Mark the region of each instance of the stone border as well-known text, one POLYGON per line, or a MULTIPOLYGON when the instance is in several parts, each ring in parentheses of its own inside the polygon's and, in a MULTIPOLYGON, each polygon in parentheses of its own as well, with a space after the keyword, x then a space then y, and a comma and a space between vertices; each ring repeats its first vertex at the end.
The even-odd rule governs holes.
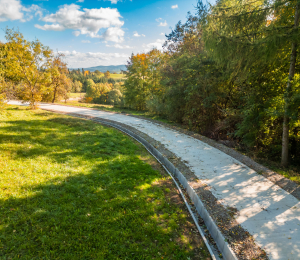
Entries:
POLYGON ((198 196, 193 188, 189 186, 188 182, 183 174, 166 158, 154 147, 143 138, 129 130, 122 127, 116 124, 105 122, 97 118, 96 122, 100 122, 103 124, 111 126, 124 132, 133 137, 138 141, 144 145, 154 155, 158 158, 160 162, 162 162, 171 173, 179 180, 182 185, 186 190, 191 200, 194 204, 199 214, 204 221, 211 235, 215 241, 217 245, 225 260, 236 260, 238 259, 235 255, 233 251, 225 240, 225 238, 205 208, 205 207, 198 196))
MULTIPOLYGON (((186 190, 198 213, 200 215, 208 229, 210 234, 216 243, 216 244, 222 255, 225 260, 239 260, 228 243, 211 216, 209 214, 201 200, 193 188, 189 184, 187 180, 183 174, 166 158, 153 146, 144 139, 137 134, 117 124, 105 121, 97 117, 91 116, 89 115, 90 120, 115 128, 127 134, 135 139, 146 147, 179 181, 186 190)), ((86 117, 80 114, 72 113, 65 113, 64 114, 83 118, 86 117)), ((58 112, 50 109, 42 109, 44 110, 54 112, 58 112)))

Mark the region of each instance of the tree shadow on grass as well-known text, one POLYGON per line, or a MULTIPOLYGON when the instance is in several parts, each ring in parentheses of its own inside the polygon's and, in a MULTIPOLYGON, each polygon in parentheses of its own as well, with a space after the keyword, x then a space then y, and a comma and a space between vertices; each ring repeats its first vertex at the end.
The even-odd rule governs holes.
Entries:
POLYGON ((25 120, 12 121, 8 121, 8 126, 2 128, 5 132, 18 134, 0 135, 0 144, 11 143, 18 145, 9 148, 14 154, 14 158, 29 158, 33 159, 42 155, 50 157, 58 162, 63 162, 72 157, 79 156, 85 159, 97 158, 104 159, 110 159, 110 156, 115 156, 118 154, 126 154, 128 146, 132 145, 131 141, 124 135, 112 129, 97 125, 99 131, 95 131, 95 124, 83 120, 64 117, 56 117, 47 121, 43 120, 33 120, 29 121, 25 120), (33 144, 33 148, 19 146, 19 144, 33 144))
POLYGON ((6 198, 0 200, 0 259, 7 259, 155 259, 159 259, 163 256, 169 259, 186 259, 190 254, 190 250, 184 248, 182 244, 170 241, 179 227, 174 221, 162 221, 155 215, 159 211, 169 210, 171 206, 164 199, 162 189, 152 183, 162 176, 139 159, 136 153, 136 147, 129 138, 112 129, 100 126, 93 132, 95 124, 81 120, 56 117, 48 121, 38 120, 25 121, 27 120, 11 121, 5 130, 9 132, 18 131, 16 135, 0 136, 1 144, 9 143, 20 144, 31 144, 35 147, 26 149, 21 145, 11 150, 12 158, 17 160, 30 159, 39 160, 39 156, 45 156, 57 163, 68 161, 72 162, 74 158, 80 158, 83 163, 95 158, 95 163, 88 170, 71 175, 55 176, 46 182, 19 186, 22 190, 31 192, 31 196, 21 196, 17 197, 9 193, 6 198), (62 129, 61 122, 66 125, 62 129))

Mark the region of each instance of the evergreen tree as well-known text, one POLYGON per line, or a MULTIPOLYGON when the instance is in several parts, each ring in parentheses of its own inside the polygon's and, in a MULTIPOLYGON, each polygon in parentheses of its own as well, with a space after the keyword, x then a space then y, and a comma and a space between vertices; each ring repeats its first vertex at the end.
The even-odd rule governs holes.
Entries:
POLYGON ((203 23, 204 27, 204 34, 207 48, 216 60, 221 64, 234 69, 234 73, 233 77, 238 75, 241 82, 246 81, 254 67, 257 74, 264 72, 265 67, 269 64, 276 62, 280 57, 283 64, 287 64, 286 60, 288 52, 290 52, 289 70, 287 66, 285 71, 289 71, 289 75, 287 79, 287 87, 285 88, 284 99, 283 127, 282 136, 282 166, 288 166, 289 133, 290 119, 292 117, 291 104, 291 100, 294 90, 292 87, 295 71, 297 47, 297 42, 299 39, 299 0, 285 1, 286 0, 262 1, 243 0, 245 1, 220 0, 210 10, 206 10, 201 2, 198 6, 200 12, 207 11, 207 20, 203 23))

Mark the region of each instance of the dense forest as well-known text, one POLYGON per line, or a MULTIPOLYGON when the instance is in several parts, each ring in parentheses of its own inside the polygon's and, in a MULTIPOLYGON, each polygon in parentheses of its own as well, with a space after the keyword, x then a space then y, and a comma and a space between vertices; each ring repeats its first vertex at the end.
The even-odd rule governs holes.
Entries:
POLYGON ((206 5, 201 1, 197 1, 196 14, 189 13, 185 22, 179 21, 171 33, 167 35, 163 52, 156 49, 146 53, 132 54, 128 61, 126 81, 110 78, 109 74, 96 71, 91 73, 80 69, 68 71, 62 55, 54 53, 38 41, 27 42, 19 32, 11 30, 6 31, 7 44, 0 44, 0 76, 1 80, 0 93, 2 101, 10 95, 29 102, 33 108, 39 101, 54 102, 60 98, 67 99, 70 92, 86 92, 85 102, 115 105, 153 113, 172 121, 185 125, 191 129, 216 140, 229 140, 243 149, 254 151, 258 156, 281 162, 281 166, 300 165, 300 76, 298 52, 300 47, 298 43, 300 36, 299 32, 300 0, 219 0, 213 5, 206 5))
POLYGON ((188 14, 186 23, 179 22, 167 37, 163 52, 153 50, 147 53, 133 54, 128 63, 128 78, 124 86, 126 104, 136 109, 153 111, 172 120, 186 125, 190 128, 212 138, 233 140, 241 145, 273 160, 281 160, 281 165, 300 164, 300 117, 299 59, 296 58, 299 50, 299 1, 273 0, 259 1, 247 0, 218 0, 215 5, 204 5, 202 1, 197 2, 197 15, 188 14))

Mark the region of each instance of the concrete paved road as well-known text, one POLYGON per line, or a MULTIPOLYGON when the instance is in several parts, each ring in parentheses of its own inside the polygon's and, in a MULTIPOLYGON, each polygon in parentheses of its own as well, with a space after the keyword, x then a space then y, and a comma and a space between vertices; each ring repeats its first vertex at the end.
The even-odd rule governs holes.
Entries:
MULTIPOLYGON (((163 144, 168 149, 183 160, 188 162, 187 164, 197 177, 213 187, 211 192, 226 206, 236 207, 241 214, 236 218, 243 228, 249 231, 254 237, 256 241, 268 254, 271 259, 295 260, 300 258, 300 201, 282 189, 254 171, 228 155, 196 139, 176 131, 148 121, 128 116, 106 112, 65 106, 45 104, 41 104, 40 108, 45 109, 49 109, 60 112, 66 112, 92 116, 115 121, 131 126, 155 139, 163 144)), ((21 104, 16 101, 11 101, 10 104, 21 104)))

